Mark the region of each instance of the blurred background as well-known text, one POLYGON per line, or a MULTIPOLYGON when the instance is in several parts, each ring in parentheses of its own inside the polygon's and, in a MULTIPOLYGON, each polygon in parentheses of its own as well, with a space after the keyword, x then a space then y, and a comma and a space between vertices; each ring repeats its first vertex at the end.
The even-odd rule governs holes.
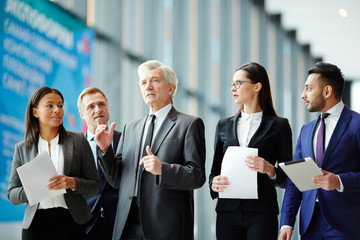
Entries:
MULTIPOLYGON (((125 123, 147 114, 148 108, 143 102, 138 85, 137 66, 146 60, 157 59, 173 67, 179 79, 179 83, 174 105, 180 111, 201 117, 205 123, 207 152, 206 172, 208 177, 212 161, 215 127, 219 119, 236 114, 239 107, 233 103, 229 85, 235 69, 248 62, 255 61, 267 68, 271 83, 274 104, 278 114, 289 119, 292 128, 294 148, 301 126, 318 115, 308 113, 300 96, 307 77, 307 71, 315 62, 322 61, 333 63, 342 69, 347 81, 343 101, 355 111, 360 111, 360 73, 358 66, 360 62, 360 33, 357 29, 360 22, 360 1, 351 0, 151 0, 0 0, 0 7, 0 167, 0 240, 21 240, 21 223, 25 206, 12 206, 7 199, 7 189, 15 143, 24 139, 24 116, 28 100, 35 89, 45 85, 59 89, 65 97, 65 112, 64 123, 67 130, 83 132, 84 128, 76 106, 77 97, 84 87, 95 86, 103 90, 109 99, 111 121, 117 122, 117 130, 121 131, 125 123)), ((195 234, 197 240, 215 239, 215 201, 210 199, 208 183, 195 192, 195 234)), ((281 208, 283 192, 280 188, 277 199, 281 208)), ((299 239, 296 225, 294 239, 299 239)))

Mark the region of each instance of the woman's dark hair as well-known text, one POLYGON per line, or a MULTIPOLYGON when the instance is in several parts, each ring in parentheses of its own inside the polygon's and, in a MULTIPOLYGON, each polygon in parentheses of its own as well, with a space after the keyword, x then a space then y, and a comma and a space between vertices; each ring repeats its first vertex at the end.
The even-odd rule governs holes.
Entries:
MULTIPOLYGON (((268 75, 264 67, 259 64, 255 62, 251 62, 249 63, 244 65, 237 69, 236 70, 235 72, 242 70, 246 72, 247 73, 246 77, 252 81, 258 82, 262 84, 262 87, 259 93, 259 103, 262 110, 266 115, 277 116, 276 112, 274 108, 271 93, 270 84, 269 80, 268 75)), ((242 105, 239 111, 239 112, 243 110, 244 106, 242 105)))
POLYGON ((324 87, 329 84, 333 89, 334 93, 334 95, 337 99, 341 99, 342 97, 345 81, 342 73, 340 69, 336 66, 332 64, 322 62, 318 62, 313 65, 313 67, 308 70, 308 75, 315 73, 317 73, 321 75, 321 86, 324 87))
MULTIPOLYGON (((61 98, 64 103, 64 99, 63 96, 60 91, 56 89, 47 87, 41 87, 34 92, 30 98, 26 111, 25 122, 26 126, 25 135, 25 146, 29 146, 33 144, 37 145, 39 140, 40 129, 39 120, 33 114, 33 108, 36 108, 39 102, 46 94, 53 93, 58 94, 61 98)), ((61 123, 59 127, 59 144, 62 144, 67 135, 67 133, 63 125, 63 123, 61 123)))

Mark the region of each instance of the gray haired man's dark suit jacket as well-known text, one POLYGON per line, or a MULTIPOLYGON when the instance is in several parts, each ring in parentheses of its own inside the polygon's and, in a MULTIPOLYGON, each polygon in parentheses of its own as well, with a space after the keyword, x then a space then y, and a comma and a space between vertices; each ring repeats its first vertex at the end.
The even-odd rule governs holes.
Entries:
MULTIPOLYGON (((194 211, 193 190, 202 186, 205 181, 205 149, 204 126, 203 121, 199 118, 183 114, 172 108, 162 124, 152 142, 151 150, 153 154, 157 156, 163 165, 161 178, 150 173, 145 170, 141 171, 140 200, 140 211, 142 227, 146 238, 157 240, 193 239, 194 211)), ((121 138, 115 156, 111 147, 101 159, 108 181, 115 187, 119 187, 119 198, 116 218, 114 228, 113 239, 120 239, 123 230, 129 213, 134 192, 136 177, 136 171, 142 151, 141 144, 146 117, 129 123, 124 126, 121 138)))

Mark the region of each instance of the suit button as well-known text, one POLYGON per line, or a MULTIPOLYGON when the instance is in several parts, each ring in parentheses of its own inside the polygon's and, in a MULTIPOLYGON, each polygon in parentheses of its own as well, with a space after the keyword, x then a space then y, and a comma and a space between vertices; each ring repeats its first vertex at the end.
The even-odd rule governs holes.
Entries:
POLYGON ((132 200, 133 198, 134 197, 129 197, 129 200, 132 200))

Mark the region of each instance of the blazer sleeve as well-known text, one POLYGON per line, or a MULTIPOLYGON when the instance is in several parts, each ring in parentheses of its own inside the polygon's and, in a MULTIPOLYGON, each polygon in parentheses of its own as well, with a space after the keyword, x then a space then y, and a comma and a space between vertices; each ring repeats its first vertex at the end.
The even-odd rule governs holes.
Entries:
MULTIPOLYGON (((278 164, 284 162, 291 161, 292 159, 292 133, 291 128, 287 119, 283 119, 279 129, 280 131, 278 142, 282 144, 277 144, 277 150, 278 154, 277 159, 278 164)), ((287 177, 287 176, 280 167, 276 166, 275 167, 276 175, 276 179, 274 183, 274 187, 278 187, 285 188, 287 177)))
POLYGON ((18 205, 27 202, 28 200, 16 169, 24 164, 24 160, 22 157, 20 147, 18 142, 15 146, 15 150, 13 158, 11 171, 8 189, 8 198, 10 202, 14 205, 18 205))
POLYGON ((189 124, 187 129, 184 129, 185 133, 184 140, 184 148, 179 152, 182 152, 182 156, 177 156, 178 160, 173 163, 165 162, 167 161, 162 162, 162 172, 161 181, 158 180, 160 187, 164 188, 182 190, 192 190, 200 187, 204 184, 205 180, 205 147, 204 126, 203 122, 200 118, 196 118, 189 124))
MULTIPOLYGON (((337 175, 340 177, 344 187, 344 193, 359 192, 360 190, 360 172, 359 172, 355 170, 355 171, 345 173, 341 173, 337 175)), ((356 132, 356 140, 357 144, 355 144, 354 148, 358 147, 356 151, 355 149, 353 155, 356 160, 356 156, 360 156, 359 155, 360 151, 360 128, 358 128, 356 132)), ((360 122, 357 123, 360 124, 360 122)))
POLYGON ((100 190, 100 181, 94 160, 91 148, 88 142, 82 133, 79 133, 77 136, 78 140, 74 141, 76 145, 73 147, 75 152, 78 148, 80 151, 80 155, 78 160, 76 155, 74 157, 72 167, 75 166, 76 162, 80 162, 79 170, 81 168, 80 174, 71 171, 69 175, 70 177, 74 177, 76 184, 76 188, 75 193, 79 194, 96 195, 100 190))
POLYGON ((214 148, 214 154, 212 166, 209 178, 210 196, 211 194, 212 199, 214 199, 218 197, 218 193, 213 191, 212 191, 211 187, 213 180, 213 178, 219 175, 220 175, 221 170, 221 166, 224 153, 223 144, 223 143, 220 136, 220 128, 221 120, 220 120, 217 125, 215 133, 214 148))
POLYGON ((126 135, 126 131, 127 125, 125 124, 123 131, 120 135, 120 139, 118 143, 119 144, 113 144, 117 146, 116 149, 116 154, 111 143, 106 153, 105 154, 101 153, 97 154, 100 160, 101 167, 103 170, 106 179, 110 184, 113 188, 119 188, 121 175, 122 161, 122 152, 124 139, 126 135))
MULTIPOLYGON (((288 177, 286 184, 285 194, 283 200, 282 207, 281 211, 280 226, 286 225, 294 227, 295 222, 296 220, 296 216, 302 201, 302 194, 289 178, 288 177)), ((299 159, 303 158, 301 147, 301 133, 300 134, 297 144, 296 148, 295 159, 299 159)), ((303 128, 302 128, 301 132, 302 132, 303 128)))

